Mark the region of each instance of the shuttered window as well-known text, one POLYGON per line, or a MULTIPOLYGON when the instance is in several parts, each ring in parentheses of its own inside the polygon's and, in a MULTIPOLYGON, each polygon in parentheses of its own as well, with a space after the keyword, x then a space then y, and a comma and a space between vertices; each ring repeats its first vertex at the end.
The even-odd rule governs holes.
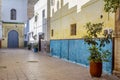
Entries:
POLYGON ((16 10, 15 9, 11 9, 11 20, 16 20, 16 10))
POLYGON ((54 34, 54 30, 52 28, 51 33, 52 38, 54 34))
POLYGON ((76 35, 76 24, 71 24, 71 35, 76 35))

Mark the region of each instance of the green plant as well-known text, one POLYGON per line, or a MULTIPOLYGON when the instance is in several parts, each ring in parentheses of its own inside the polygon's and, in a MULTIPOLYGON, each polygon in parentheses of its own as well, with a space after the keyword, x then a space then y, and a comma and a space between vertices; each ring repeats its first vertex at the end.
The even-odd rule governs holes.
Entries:
POLYGON ((34 48, 38 48, 38 43, 34 43, 33 46, 34 48))
POLYGON ((28 49, 31 49, 31 44, 29 44, 27 45, 28 49))
POLYGON ((89 46, 89 49, 90 53, 89 60, 92 61, 97 62, 108 61, 107 57, 110 55, 110 51, 108 50, 104 50, 103 47, 107 44, 109 44, 112 36, 106 32, 104 32, 104 33, 102 37, 103 38, 99 38, 99 36, 101 36, 102 31, 103 27, 102 29, 103 25, 103 23, 99 23, 93 24, 90 22, 86 24, 85 27, 87 31, 87 33, 84 37, 85 44, 86 42, 89 46))
POLYGON ((104 0, 104 4, 105 2, 104 7, 104 11, 107 12, 108 12, 108 19, 109 21, 110 12, 115 13, 120 9, 120 0, 104 0))
POLYGON ((116 12, 119 7, 120 9, 120 0, 104 0, 105 4, 104 6, 104 10, 107 12, 114 12, 115 13, 116 12))

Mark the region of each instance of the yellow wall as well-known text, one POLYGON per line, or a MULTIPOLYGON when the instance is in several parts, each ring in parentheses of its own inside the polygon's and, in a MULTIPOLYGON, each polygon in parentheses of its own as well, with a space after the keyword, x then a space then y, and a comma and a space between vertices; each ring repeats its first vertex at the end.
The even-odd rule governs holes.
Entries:
POLYGON ((15 24, 7 23, 3 23, 2 25, 2 29, 3 33, 2 34, 3 38, 2 43, 2 48, 7 48, 8 44, 7 46, 8 42, 8 33, 12 30, 14 30, 18 32, 19 38, 19 46, 21 49, 24 45, 24 24, 15 24))
MULTIPOLYGON (((55 10, 53 10, 54 8, 53 9, 54 6, 51 7, 51 11, 53 11, 51 13, 53 13, 51 17, 51 21, 49 22, 51 22, 50 27, 51 27, 50 32, 53 28, 54 32, 54 37, 50 36, 51 39, 71 39, 82 38, 86 32, 85 27, 84 29, 84 25, 88 22, 96 23, 103 22, 104 22, 104 26, 106 26, 103 28, 112 28, 114 31, 115 23, 115 16, 114 14, 110 14, 108 18, 108 13, 105 13, 104 10, 104 4, 103 0, 90 0, 90 1, 86 3, 86 4, 81 7, 81 11, 78 12, 78 8, 77 5, 71 8, 69 8, 69 3, 65 5, 64 5, 59 9, 55 12, 53 12, 55 10), (70 35, 70 25, 76 23, 77 25, 77 35, 73 36, 70 35), (103 15, 103 17, 101 20, 100 16, 103 15)), ((56 1, 58 0, 54 0, 56 1)), ((56 3, 55 5, 57 5, 56 3)))

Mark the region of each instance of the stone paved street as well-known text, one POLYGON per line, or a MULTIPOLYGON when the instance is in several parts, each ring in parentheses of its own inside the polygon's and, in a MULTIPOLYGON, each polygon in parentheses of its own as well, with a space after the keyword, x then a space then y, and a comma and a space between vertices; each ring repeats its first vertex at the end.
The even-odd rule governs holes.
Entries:
POLYGON ((30 51, 23 49, 0 49, 0 80, 119 80, 118 78, 112 75, 105 75, 105 74, 100 78, 91 78, 90 74, 89 76, 89 72, 88 68, 80 66, 80 65, 72 63, 59 59, 45 55, 45 53, 34 53, 31 51, 30 51))

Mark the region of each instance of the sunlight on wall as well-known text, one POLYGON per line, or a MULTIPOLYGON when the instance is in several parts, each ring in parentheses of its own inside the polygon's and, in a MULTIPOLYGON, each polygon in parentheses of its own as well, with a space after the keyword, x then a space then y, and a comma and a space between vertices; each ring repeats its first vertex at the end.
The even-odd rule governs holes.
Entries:
POLYGON ((81 7, 86 3, 91 0, 73 0, 75 1, 71 0, 64 0, 64 5, 68 3, 69 5, 69 9, 77 5, 77 12, 81 11, 81 7))
MULTIPOLYGON (((107 14, 104 10, 104 4, 103 0, 92 0, 86 3, 85 4, 86 5, 82 5, 83 4, 85 3, 81 3, 82 6, 80 12, 76 12, 78 11, 78 5, 76 4, 80 4, 80 3, 81 2, 77 3, 78 0, 74 2, 75 1, 69 0, 66 1, 66 5, 64 1, 64 5, 55 12, 53 13, 53 8, 54 10, 56 4, 53 6, 51 6, 51 11, 53 14, 52 14, 50 22, 51 22, 51 31, 53 30, 54 35, 50 37, 52 38, 50 39, 74 39, 81 38, 86 34, 86 30, 84 26, 86 23, 90 22, 95 23, 104 22, 104 29, 112 28, 110 29, 114 30, 115 22, 114 23, 115 19, 115 15, 112 13, 110 13, 109 17, 109 21, 108 18, 108 12, 107 14), (71 34, 71 27, 70 29, 71 24, 76 24, 77 28, 76 31, 76 35, 72 36, 71 36, 70 32, 71 34), (69 1, 70 1, 68 5, 67 2, 69 1), (101 16, 102 14, 103 18, 101 18, 101 16), (71 9, 70 7, 71 4, 71 9), (73 5, 72 3, 73 1, 73 5), (75 7, 72 7, 73 6, 75 7)), ((57 0, 56 1, 57 3, 57 0)))
POLYGON ((75 1, 71 0, 55 0, 54 4, 56 5, 52 6, 52 7, 54 10, 55 13, 58 9, 57 10, 58 7, 61 8, 61 6, 63 6, 67 4, 68 4, 68 8, 71 9, 73 7, 77 6, 77 12, 81 11, 81 7, 86 3, 90 1, 91 0, 73 0, 75 1), (62 1, 63 1, 63 2, 62 3, 62 1), (59 4, 60 5, 58 5, 58 4, 59 4), (63 4, 64 5, 62 5, 62 4, 63 4))

